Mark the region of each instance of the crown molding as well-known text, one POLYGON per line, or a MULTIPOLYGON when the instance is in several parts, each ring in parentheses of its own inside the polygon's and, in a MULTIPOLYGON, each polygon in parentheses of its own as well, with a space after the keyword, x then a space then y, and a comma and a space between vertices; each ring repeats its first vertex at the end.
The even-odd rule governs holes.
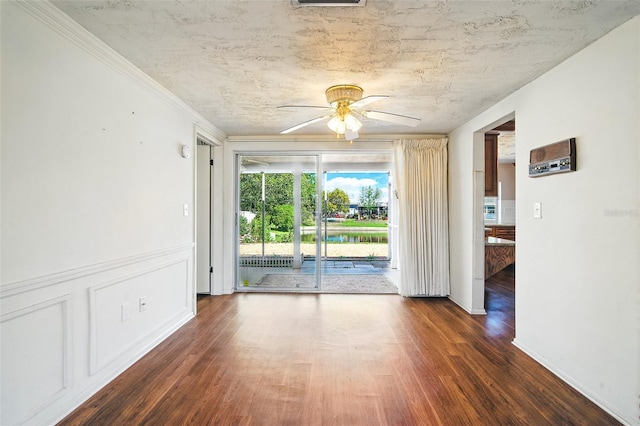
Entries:
POLYGON ((208 128, 203 127, 198 123, 194 123, 194 135, 196 140, 195 142, 197 145, 197 140, 198 138, 202 139, 210 145, 215 146, 219 146, 226 140, 226 136, 224 139, 220 139, 218 134, 212 133, 208 128))
POLYGON ((16 0, 15 4, 48 27, 80 48, 87 53, 118 72, 143 89, 153 94, 163 101, 191 118, 200 128, 205 130, 217 140, 222 141, 226 140, 226 134, 180 99, 130 62, 51 3, 47 1, 38 1, 16 0))
MULTIPOLYGON (((227 140, 230 142, 336 142, 349 143, 344 138, 336 139, 334 135, 273 135, 255 136, 229 136, 227 140)), ((446 138, 447 134, 389 134, 387 135, 363 135, 353 141, 353 143, 364 142, 393 142, 394 140, 411 139, 439 139, 446 138)))

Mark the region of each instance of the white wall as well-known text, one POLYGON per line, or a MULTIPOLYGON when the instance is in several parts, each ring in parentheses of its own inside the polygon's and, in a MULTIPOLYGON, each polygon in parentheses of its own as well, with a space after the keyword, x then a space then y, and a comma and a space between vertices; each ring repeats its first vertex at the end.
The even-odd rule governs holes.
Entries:
POLYGON ((461 232, 452 235, 452 298, 469 311, 474 310, 472 270, 473 250, 481 250, 471 228, 472 173, 474 169, 474 133, 485 130, 514 112, 517 124, 516 145, 516 220, 518 243, 516 262, 516 335, 515 344, 619 419, 630 424, 639 424, 639 370, 638 301, 640 277, 640 68, 640 17, 636 17, 450 134, 450 192, 455 198, 450 210, 451 229, 460 228, 461 232), (530 149, 570 137, 577 137, 577 172, 533 179, 526 176, 530 149), (532 218, 532 204, 537 201, 542 202, 542 219, 532 218))
POLYGON ((194 147, 196 121, 210 133, 220 133, 203 119, 48 3, 0 3, 2 39, 2 124, 1 131, 2 235, 1 305, 2 359, 0 424, 49 424, 58 420, 183 324, 195 314, 193 269, 194 251, 194 162, 179 156, 182 143, 194 147), (122 310, 128 303, 130 319, 122 322, 122 310), (140 311, 138 299, 146 297, 146 310, 140 311), (183 204, 189 204, 190 216, 183 216, 183 204))

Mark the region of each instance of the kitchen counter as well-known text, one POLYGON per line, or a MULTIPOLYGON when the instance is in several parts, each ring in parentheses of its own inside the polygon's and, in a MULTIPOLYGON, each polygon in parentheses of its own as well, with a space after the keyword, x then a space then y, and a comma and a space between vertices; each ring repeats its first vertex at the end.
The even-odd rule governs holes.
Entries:
POLYGON ((493 237, 487 237, 485 240, 485 246, 515 246, 515 241, 510 240, 501 238, 493 237))
POLYGON ((515 222, 499 221, 485 221, 484 224, 485 227, 507 226, 511 226, 515 227, 515 222))
POLYGON ((500 238, 490 237, 485 238, 485 279, 487 279, 511 264, 515 263, 515 241, 500 238))

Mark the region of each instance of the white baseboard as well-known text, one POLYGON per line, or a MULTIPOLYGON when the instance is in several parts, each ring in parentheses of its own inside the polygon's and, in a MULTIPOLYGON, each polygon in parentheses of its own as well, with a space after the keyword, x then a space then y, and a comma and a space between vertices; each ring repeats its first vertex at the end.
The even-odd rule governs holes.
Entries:
POLYGON ((449 301, 450 300, 466 312, 472 315, 486 315, 486 313, 485 309, 474 309, 470 310, 468 309, 458 301, 454 298, 452 296, 448 296, 449 301))
MULTIPOLYGON (((3 344, 14 345, 16 352, 32 355, 31 362, 36 362, 43 357, 55 357, 64 375, 54 383, 62 390, 43 395, 30 393, 21 388, 12 389, 12 381, 3 377, 2 384, 5 391, 18 392, 16 397, 24 406, 14 406, 12 411, 3 410, 3 414, 10 423, 41 424, 55 424, 118 376, 195 316, 194 283, 192 270, 193 244, 186 244, 57 273, 5 286, 0 291, 4 311, 0 323, 1 327, 13 327, 6 343, 3 333, 3 344), (26 320, 45 308, 59 305, 59 312, 45 312, 60 325, 53 329, 64 343, 62 350, 53 345, 49 354, 35 351, 26 336, 17 332, 11 322, 15 317, 24 322, 20 327, 36 327, 41 318, 26 320), (145 294, 149 299, 161 302, 142 313, 135 308, 138 293, 145 294), (101 353, 100 362, 92 366, 92 352, 95 348, 96 336, 102 338, 102 347, 110 347, 114 352, 101 353), (134 306, 129 320, 120 319, 122 293, 134 306), (100 316, 96 317, 96 289, 110 292, 101 296, 99 307, 100 316), (96 333, 96 318, 100 318, 101 330, 108 330, 104 338, 96 333), (154 296, 150 289, 163 288, 171 290, 154 296), (132 321, 128 329, 118 328, 126 321, 132 321), (128 334, 118 334, 116 339, 113 330, 124 330, 128 334), (164 303, 161 294, 170 299, 171 304, 164 303), (153 279, 146 278, 154 274, 153 279)), ((26 361, 14 356, 11 360, 17 368, 24 368, 26 361)), ((34 376, 28 379, 36 385, 43 379, 34 376)))
POLYGON ((562 380, 599 407, 624 425, 632 425, 613 411, 606 402, 602 401, 586 389, 578 380, 567 374, 544 357, 521 342, 516 338, 511 343, 562 380))
POLYGON ((118 366, 112 370, 98 381, 74 396, 64 408, 56 410, 49 413, 45 410, 36 417, 29 420, 37 424, 55 424, 59 422, 99 391, 138 361, 185 324, 196 316, 191 313, 189 313, 181 318, 171 327, 167 329, 160 335, 156 337, 143 347, 125 359, 122 359, 118 366))

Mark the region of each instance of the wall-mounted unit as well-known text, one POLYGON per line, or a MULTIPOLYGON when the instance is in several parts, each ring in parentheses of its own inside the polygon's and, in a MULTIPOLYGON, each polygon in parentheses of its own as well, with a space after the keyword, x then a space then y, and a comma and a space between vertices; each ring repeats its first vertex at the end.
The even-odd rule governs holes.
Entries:
POLYGON ((559 142, 534 149, 530 151, 529 177, 539 177, 554 174, 568 172, 576 170, 576 138, 571 138, 559 142))

